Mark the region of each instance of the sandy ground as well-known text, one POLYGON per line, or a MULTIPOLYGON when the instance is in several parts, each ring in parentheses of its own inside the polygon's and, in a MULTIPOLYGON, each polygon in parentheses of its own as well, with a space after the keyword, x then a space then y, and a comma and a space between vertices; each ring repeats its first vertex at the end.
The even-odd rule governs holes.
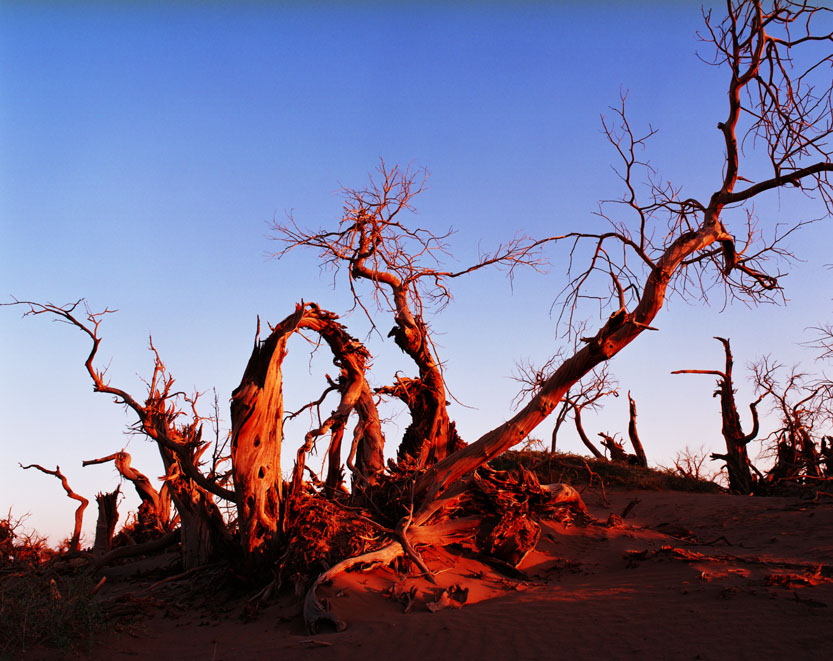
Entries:
MULTIPOLYGON (((90 652, 77 657, 95 659, 155 658, 233 660, 254 658, 342 659, 369 658, 412 659, 580 659, 615 658, 688 659, 833 659, 833 504, 817 504, 792 498, 758 498, 667 492, 613 492, 606 506, 597 494, 584 495, 597 523, 588 527, 568 527, 555 523, 546 523, 538 547, 521 563, 528 580, 508 577, 475 560, 443 551, 425 555, 439 586, 396 575, 390 568, 344 575, 319 592, 350 625, 345 632, 305 633, 297 604, 285 599, 263 610, 254 621, 244 622, 239 605, 224 615, 195 611, 176 616, 161 611, 97 637, 90 652), (437 600, 441 588, 455 586, 469 589, 463 606, 431 612, 426 605, 437 600), (389 594, 394 585, 399 594, 417 588, 410 612, 389 594), (639 498, 622 525, 606 525, 610 513, 621 514, 630 501, 639 498)), ((28 657, 54 658, 54 653, 42 651, 28 657)))

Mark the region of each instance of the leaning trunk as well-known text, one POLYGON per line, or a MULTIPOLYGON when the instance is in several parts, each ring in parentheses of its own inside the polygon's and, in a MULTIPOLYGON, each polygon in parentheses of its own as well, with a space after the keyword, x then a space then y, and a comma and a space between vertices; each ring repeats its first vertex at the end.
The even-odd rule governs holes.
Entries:
POLYGON ((424 500, 421 514, 432 512, 431 504, 444 492, 461 478, 520 442, 552 412, 573 385, 596 366, 617 354, 639 336, 651 323, 662 307, 668 285, 674 273, 686 258, 713 244, 721 234, 719 219, 720 203, 713 201, 713 207, 708 210, 700 230, 682 235, 669 246, 648 277, 639 302, 633 312, 622 309, 613 314, 593 338, 586 338, 586 345, 565 361, 545 382, 528 404, 511 419, 489 432, 476 441, 429 468, 417 482, 416 491, 424 500))

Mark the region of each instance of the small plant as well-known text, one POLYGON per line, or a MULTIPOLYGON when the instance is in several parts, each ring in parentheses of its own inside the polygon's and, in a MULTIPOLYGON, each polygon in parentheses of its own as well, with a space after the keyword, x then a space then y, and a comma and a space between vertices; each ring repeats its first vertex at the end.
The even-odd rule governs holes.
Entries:
POLYGON ((99 611, 92 601, 93 579, 84 575, 68 575, 57 572, 51 566, 51 560, 55 554, 42 537, 24 530, 21 519, 14 519, 10 513, 0 521, 0 658, 17 656, 38 645, 62 648, 75 648, 100 625, 102 618, 99 611))
POLYGON ((76 648, 101 625, 102 617, 97 606, 93 604, 91 594, 94 584, 90 578, 81 575, 73 576, 62 575, 52 570, 30 569, 0 577, 0 657, 15 656, 40 645, 59 648, 76 648))

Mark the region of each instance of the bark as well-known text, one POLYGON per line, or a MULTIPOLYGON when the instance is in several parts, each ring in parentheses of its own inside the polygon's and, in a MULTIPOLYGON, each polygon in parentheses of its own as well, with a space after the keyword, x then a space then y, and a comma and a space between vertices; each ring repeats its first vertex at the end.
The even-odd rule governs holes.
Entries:
POLYGON ((375 484, 377 476, 381 474, 384 468, 384 457, 383 453, 385 441, 377 408, 368 384, 364 382, 356 404, 356 410, 359 420, 354 431, 354 437, 348 462, 348 467, 358 479, 366 484, 375 484))
POLYGON ((93 554, 97 556, 103 555, 112 549, 112 539, 119 516, 117 507, 120 488, 117 487, 113 492, 107 493, 100 493, 96 495, 96 500, 98 504, 98 517, 97 521, 95 539, 93 547, 93 554))
MULTIPOLYGON (((199 457, 208 445, 203 445, 201 450, 194 449, 185 457, 164 447, 159 447, 166 473, 165 479, 171 499, 179 516, 182 563, 185 570, 207 564, 223 554, 230 544, 230 533, 219 509, 212 495, 187 476, 183 468, 185 463, 195 466, 199 463, 199 457)), ((198 434, 194 439, 194 447, 200 447, 198 434)))
POLYGON ((25 466, 20 464, 21 468, 25 470, 31 468, 35 468, 44 473, 57 477, 61 482, 62 486, 67 494, 69 498, 79 501, 79 505, 75 512, 73 533, 70 539, 68 549, 71 553, 79 551, 81 531, 83 523, 83 518, 84 512, 89 503, 88 499, 74 492, 69 485, 67 478, 62 473, 59 466, 53 471, 47 469, 37 464, 33 464, 25 466))
POLYGON ((327 455, 328 469, 325 481, 326 494, 332 498, 342 485, 344 480, 344 472, 341 463, 341 457, 342 443, 345 429, 346 421, 343 423, 335 425, 331 431, 331 438, 327 455))
POLYGON ((629 438, 633 447, 636 459, 636 465, 647 468, 647 458, 642 444, 637 431, 636 419, 637 415, 636 406, 635 402, 631 396, 630 392, 628 392, 629 408, 629 423, 628 430, 629 438))
POLYGON ((232 434, 231 447, 240 537, 244 552, 251 557, 265 554, 279 543, 283 519, 284 501, 301 488, 306 455, 318 437, 332 430, 337 434, 355 408, 360 411, 360 427, 368 423, 368 418, 374 418, 379 432, 365 435, 361 464, 363 480, 373 484, 383 469, 382 457, 383 443, 376 410, 365 379, 369 354, 364 346, 348 334, 335 315, 319 308, 313 303, 297 304, 295 312, 275 327, 265 341, 256 343, 240 384, 233 393, 231 406, 232 434), (318 333, 329 346, 343 375, 340 403, 334 412, 318 427, 306 435, 304 444, 299 450, 288 493, 284 493, 280 467, 283 416, 282 361, 286 353, 286 344, 291 334, 300 329, 309 329, 318 333))
MULTIPOLYGON (((464 443, 457 433, 455 423, 448 418, 443 394, 443 402, 440 406, 436 381, 433 376, 426 376, 427 382, 422 378, 408 378, 398 377, 394 385, 378 389, 378 392, 395 396, 407 405, 412 420, 404 434, 397 453, 399 460, 409 460, 418 467, 431 464, 452 452, 463 447, 464 443)), ((446 392, 442 384, 442 393, 446 392)))
MULTIPOLYGON (((392 295, 395 325, 388 334, 402 351, 410 357, 417 366, 419 387, 412 389, 407 403, 411 411, 413 431, 400 445, 399 456, 409 456, 419 468, 443 459, 456 449, 459 440, 448 417, 445 384, 441 368, 431 349, 431 342, 428 328, 421 314, 412 311, 408 296, 416 298, 417 305, 421 305, 415 277, 402 279, 392 272, 378 269, 375 265, 380 262, 373 258, 381 240, 376 230, 368 221, 371 217, 364 214, 358 225, 360 233, 358 248, 351 261, 351 276, 372 281, 375 285, 388 287, 392 295)), ((412 257, 406 259, 412 269, 414 265, 412 257)))
POLYGON ((131 455, 123 450, 108 456, 82 462, 83 467, 113 461, 120 475, 132 483, 142 502, 139 509, 139 521, 143 526, 155 529, 159 532, 169 532, 171 500, 167 483, 163 484, 162 490, 157 490, 146 476, 131 466, 131 455))
POLYGON ((283 485, 280 462, 283 418, 282 363, 288 338, 297 329, 304 311, 303 306, 298 306, 295 312, 277 326, 263 342, 256 341, 239 386, 233 391, 231 401, 231 418, 232 430, 231 451, 240 540, 245 553, 251 555, 265 551, 277 544, 280 531, 283 485))

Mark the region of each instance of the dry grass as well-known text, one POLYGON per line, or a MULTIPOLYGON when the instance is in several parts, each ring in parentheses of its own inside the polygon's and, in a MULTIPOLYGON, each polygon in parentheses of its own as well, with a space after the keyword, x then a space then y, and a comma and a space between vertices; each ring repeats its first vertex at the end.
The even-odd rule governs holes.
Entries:
POLYGON ((89 636, 99 627, 103 620, 92 599, 93 580, 86 575, 56 571, 53 561, 55 554, 41 537, 24 531, 21 520, 15 520, 10 514, 0 521, 0 658, 15 658, 38 646, 76 649, 82 646, 89 636))
POLYGON ((589 484, 591 480, 601 479, 606 487, 616 487, 630 489, 681 491, 712 493, 724 492, 720 486, 708 480, 685 477, 669 469, 660 469, 646 468, 565 453, 553 453, 529 450, 507 452, 492 461, 491 466, 498 470, 511 470, 521 466, 536 473, 542 483, 562 482, 576 487, 589 484))

